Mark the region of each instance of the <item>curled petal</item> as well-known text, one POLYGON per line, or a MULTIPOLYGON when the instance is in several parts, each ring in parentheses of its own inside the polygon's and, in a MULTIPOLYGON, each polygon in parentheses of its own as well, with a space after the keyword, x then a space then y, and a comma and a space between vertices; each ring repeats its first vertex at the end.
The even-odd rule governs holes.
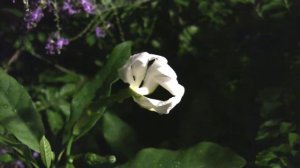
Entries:
POLYGON ((180 102, 182 97, 184 93, 184 87, 179 84, 176 87, 176 91, 178 91, 178 94, 173 97, 172 97, 165 101, 154 99, 149 98, 141 95, 142 96, 133 97, 135 102, 139 104, 140 106, 149 110, 152 111, 162 114, 168 114, 172 108, 173 108, 180 102))
POLYGON ((124 65, 123 67, 118 70, 120 79, 122 79, 125 83, 129 83, 129 84, 134 82, 133 77, 131 66, 128 66, 130 67, 124 65))
POLYGON ((181 98, 184 94, 185 90, 183 86, 179 84, 177 80, 171 79, 161 79, 161 81, 159 81, 160 85, 164 88, 174 96, 176 97, 180 97, 179 102, 181 99, 181 98))
MULTIPOLYGON (((157 58, 156 59, 153 63, 148 69, 147 71, 147 75, 145 77, 144 82, 142 88, 148 88, 149 92, 149 94, 153 92, 157 87, 157 86, 162 84, 166 81, 168 81, 173 80, 177 82, 177 76, 173 69, 168 65, 166 60, 165 59, 157 58)), ((166 89, 170 92, 168 89, 163 86, 166 89)), ((175 95, 172 93, 171 93, 171 94, 175 95)))
POLYGON ((135 61, 131 67, 134 80, 134 83, 131 85, 133 85, 137 88, 142 84, 143 80, 145 77, 145 76, 147 69, 147 64, 143 63, 144 62, 139 62, 137 61, 136 63, 135 61))

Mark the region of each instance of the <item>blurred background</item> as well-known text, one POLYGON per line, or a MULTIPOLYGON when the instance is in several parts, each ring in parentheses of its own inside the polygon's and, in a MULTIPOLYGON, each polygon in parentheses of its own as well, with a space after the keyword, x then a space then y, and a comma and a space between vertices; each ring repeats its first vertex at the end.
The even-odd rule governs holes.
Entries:
MULTIPOLYGON (((247 161, 247 167, 272 167, 276 168, 291 167, 295 168, 300 165, 299 155, 300 87, 300 2, 296 0, 194 0, 110 1, 114 6, 113 11, 101 1, 95 1, 100 5, 102 12, 95 14, 85 14, 69 15, 59 10, 59 27, 54 13, 49 10, 44 10, 44 17, 29 31, 24 24, 25 7, 21 1, 0 1, 0 60, 2 66, 28 89, 45 121, 50 139, 54 142, 62 127, 47 121, 50 117, 58 122, 63 122, 63 114, 69 112, 65 108, 72 92, 75 92, 73 85, 81 78, 71 78, 70 74, 92 78, 105 62, 106 56, 116 44, 126 40, 133 41, 133 53, 145 51, 166 57, 178 76, 178 80, 186 89, 183 99, 168 115, 159 115, 145 110, 129 99, 108 109, 130 128, 130 138, 124 138, 124 144, 129 143, 130 149, 120 150, 120 146, 114 148, 107 145, 105 135, 99 134, 104 127, 101 121, 89 134, 79 141, 75 151, 94 151, 99 148, 103 154, 114 152, 121 158, 121 162, 141 148, 146 147, 166 148, 175 150, 190 147, 202 141, 210 141, 229 148, 247 161), (59 54, 47 54, 45 47, 50 35, 60 29, 61 36, 70 39, 69 44, 63 47, 59 54), (93 30, 98 26, 103 29, 105 35, 98 37, 93 30), (97 17, 95 27, 83 31, 97 17), (55 106, 59 101, 60 107, 55 106)), ((114 85, 113 92, 124 86, 121 81, 114 85)), ((153 96, 167 97, 162 89, 161 94, 153 96)))

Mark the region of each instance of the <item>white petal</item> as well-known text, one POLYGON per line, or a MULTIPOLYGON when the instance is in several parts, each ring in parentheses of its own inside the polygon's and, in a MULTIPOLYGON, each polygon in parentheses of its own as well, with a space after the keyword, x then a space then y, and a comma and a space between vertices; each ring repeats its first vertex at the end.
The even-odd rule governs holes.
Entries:
POLYGON ((141 53, 135 54, 130 57, 130 62, 135 62, 137 61, 142 62, 147 64, 148 62, 153 60, 156 59, 160 60, 160 62, 162 62, 167 63, 167 59, 164 57, 158 55, 152 54, 147 53, 149 52, 143 52, 141 53))
POLYGON ((183 96, 176 96, 172 97, 169 99, 165 101, 163 101, 155 99, 148 98, 144 96, 137 96, 139 97, 134 97, 134 101, 140 105, 142 107, 151 111, 153 111, 162 114, 168 114, 172 108, 174 108, 180 101, 182 97, 183 96))
POLYGON ((175 72, 168 64, 167 59, 161 56, 155 55, 144 52, 142 53, 136 54, 130 57, 129 61, 121 68, 119 70, 120 78, 125 82, 130 84, 130 88, 134 91, 140 95, 138 96, 134 96, 134 101, 144 108, 157 112, 161 114, 168 114, 171 109, 180 102, 185 90, 183 86, 179 84, 177 80, 177 76, 175 72), (149 94, 153 92, 159 85, 160 85, 174 96, 165 101, 153 99, 143 96, 149 94), (154 61, 150 66, 148 65, 150 61, 154 61), (140 88, 140 86, 143 82, 143 84, 140 88))
POLYGON ((148 60, 148 55, 150 55, 146 52, 141 53, 137 54, 131 56, 127 62, 118 70, 120 78, 121 79, 126 83, 128 83, 131 85, 135 85, 131 87, 134 88, 139 87, 139 82, 135 82, 135 77, 142 78, 142 76, 144 76, 143 72, 140 72, 142 67, 138 67, 141 66, 145 66, 143 67, 147 68, 148 60), (138 86, 134 86, 137 85, 138 85, 138 86))
POLYGON ((134 81, 133 79, 132 70, 130 66, 129 67, 125 66, 124 66, 118 70, 119 75, 120 79, 122 79, 124 82, 129 84, 133 82, 134 81))
POLYGON ((177 77, 177 76, 174 70, 168 65, 167 60, 163 57, 161 57, 165 59, 161 59, 161 58, 155 60, 155 61, 149 68, 149 73, 155 73, 155 75, 160 76, 168 76, 168 77, 176 79, 177 77))
POLYGON ((173 69, 167 64, 167 60, 166 59, 162 57, 163 58, 156 58, 152 65, 149 67, 146 73, 147 73, 145 77, 144 82, 142 88, 148 88, 149 92, 149 94, 153 92, 157 87, 160 84, 164 82, 162 81, 176 80, 177 78, 177 76, 173 69))
POLYGON ((157 112, 161 114, 168 114, 170 110, 176 106, 181 100, 183 95, 184 95, 185 90, 183 86, 179 84, 176 78, 176 74, 170 73, 169 75, 171 76, 167 76, 165 75, 165 71, 156 71, 154 75, 154 72, 151 81, 151 77, 148 77, 149 74, 147 74, 147 78, 149 78, 147 81, 148 82, 144 85, 148 86, 143 88, 152 87, 151 85, 160 85, 173 95, 174 96, 165 101, 153 99, 143 96, 134 97, 134 101, 140 105, 141 107, 157 112), (159 73, 163 72, 164 74, 159 73))
POLYGON ((147 68, 147 62, 143 62, 138 61, 134 62, 132 66, 131 66, 133 78, 134 78, 134 82, 130 84, 133 85, 134 85, 134 87, 138 88, 141 84, 143 80, 145 77, 146 72, 147 68))
POLYGON ((175 96, 182 97, 185 91, 184 87, 178 83, 178 81, 176 79, 167 77, 162 77, 158 79, 158 83, 170 93, 175 96))

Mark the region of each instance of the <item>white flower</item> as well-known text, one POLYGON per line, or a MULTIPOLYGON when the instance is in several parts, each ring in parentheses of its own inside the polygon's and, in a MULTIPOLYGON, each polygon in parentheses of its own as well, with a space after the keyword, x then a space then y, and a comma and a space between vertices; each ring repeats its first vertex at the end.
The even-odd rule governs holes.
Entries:
POLYGON ((134 101, 140 105, 140 106, 149 110, 157 112, 161 114, 168 114, 171 109, 180 102, 185 90, 183 86, 179 84, 177 80, 177 76, 173 69, 168 65, 167 59, 161 56, 150 54, 146 52, 141 53, 137 54, 131 56, 128 61, 123 67, 119 69, 119 75, 122 80, 130 85, 131 90, 138 94, 133 97, 134 101), (165 101, 154 99, 149 98, 144 96, 151 94, 160 85, 170 93, 174 96, 165 101))

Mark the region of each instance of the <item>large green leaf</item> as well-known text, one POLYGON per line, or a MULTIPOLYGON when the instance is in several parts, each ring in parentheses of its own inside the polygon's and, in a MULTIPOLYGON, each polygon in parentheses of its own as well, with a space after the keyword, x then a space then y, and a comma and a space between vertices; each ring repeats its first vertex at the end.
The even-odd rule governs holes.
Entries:
POLYGON ((35 110, 33 106, 32 101, 30 97, 24 88, 14 79, 8 75, 0 68, 0 123, 20 141, 26 145, 30 148, 36 151, 39 151, 39 141, 44 133, 44 129, 42 121, 40 116, 35 110))
POLYGON ((216 144, 209 142, 202 142, 192 147, 187 149, 175 151, 160 149, 150 148, 144 149, 137 154, 137 156, 127 163, 118 168, 242 168, 246 164, 245 160, 228 149, 216 144))
POLYGON ((105 84, 100 90, 101 96, 96 99, 95 100, 89 107, 76 123, 73 128, 73 130, 72 134, 76 136, 76 140, 82 136, 92 128, 102 116, 105 112, 106 111, 106 107, 112 104, 112 103, 119 102, 123 100, 129 96, 130 97, 131 90, 129 89, 125 89, 120 91, 116 94, 115 95, 111 95, 111 88, 116 79, 109 84, 105 84))
POLYGON ((136 152, 138 143, 137 142, 137 138, 135 133, 133 129, 126 123, 117 116, 111 113, 107 112, 106 112, 102 118, 102 130, 104 137, 106 141, 112 149, 112 150, 125 156, 131 157, 129 156, 131 156, 136 152))
POLYGON ((71 104, 71 109, 72 111, 70 120, 68 124, 68 129, 74 125, 79 119, 87 109, 86 109, 91 103, 94 98, 97 91, 104 86, 107 88, 118 78, 118 70, 128 59, 131 54, 131 42, 123 42, 115 47, 112 52, 109 56, 107 62, 104 66, 96 75, 92 80, 87 82, 74 97, 71 104))

